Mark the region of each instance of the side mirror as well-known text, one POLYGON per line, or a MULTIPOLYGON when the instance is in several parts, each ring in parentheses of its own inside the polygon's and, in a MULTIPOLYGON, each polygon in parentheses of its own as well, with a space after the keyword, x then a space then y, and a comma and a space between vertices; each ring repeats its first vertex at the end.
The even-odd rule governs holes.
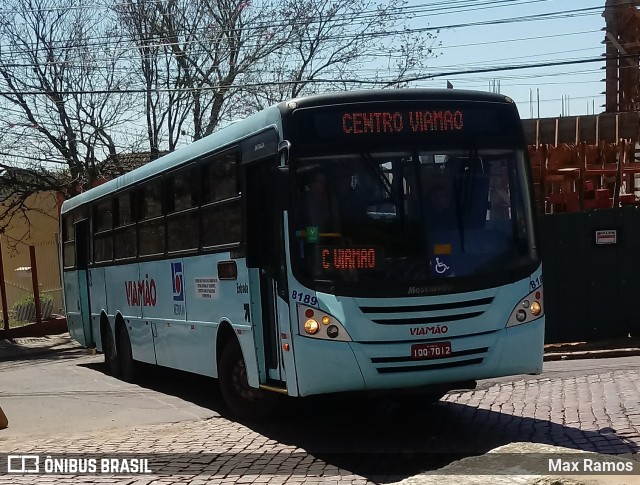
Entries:
POLYGON ((291 197, 289 166, 280 166, 275 169, 273 173, 273 186, 275 193, 275 202, 279 210, 286 210, 290 207, 291 197))

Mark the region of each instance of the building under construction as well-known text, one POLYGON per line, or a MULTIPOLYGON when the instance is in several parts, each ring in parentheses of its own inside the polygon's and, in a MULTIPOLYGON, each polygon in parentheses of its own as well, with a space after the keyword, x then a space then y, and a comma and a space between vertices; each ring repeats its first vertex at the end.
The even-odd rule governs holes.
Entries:
POLYGON ((638 204, 640 200, 640 64, 640 0, 606 0, 604 11, 605 25, 604 42, 605 46, 606 98, 604 114, 595 115, 527 120, 523 121, 529 148, 539 213, 572 212, 595 208, 607 208, 638 204))

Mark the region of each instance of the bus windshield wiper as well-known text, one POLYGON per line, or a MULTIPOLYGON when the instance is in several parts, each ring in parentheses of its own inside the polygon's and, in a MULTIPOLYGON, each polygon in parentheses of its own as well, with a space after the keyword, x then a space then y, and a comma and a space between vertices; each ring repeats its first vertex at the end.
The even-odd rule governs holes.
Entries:
POLYGON ((400 196, 394 190, 391 184, 382 171, 380 167, 373 159, 369 153, 362 151, 361 154, 362 159, 366 161, 369 169, 370 169, 377 179, 381 181, 383 185, 385 191, 394 202, 394 203, 398 208, 402 208, 402 201, 400 196))
POLYGON ((473 192, 473 188, 475 181, 477 166, 478 156, 476 148, 471 148, 469 154, 469 156, 464 163, 461 163, 460 170, 457 183, 454 178, 453 186, 454 184, 456 211, 456 218, 460 236, 461 250, 463 253, 465 249, 465 227, 463 213, 463 209, 468 208, 473 192))

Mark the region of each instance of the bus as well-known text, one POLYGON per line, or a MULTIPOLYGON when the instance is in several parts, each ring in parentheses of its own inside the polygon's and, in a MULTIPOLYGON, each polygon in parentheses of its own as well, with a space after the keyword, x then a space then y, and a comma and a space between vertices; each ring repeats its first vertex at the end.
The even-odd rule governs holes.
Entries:
POLYGON ((405 89, 332 93, 292 99, 270 107, 128 173, 65 201, 61 209, 61 260, 68 327, 73 339, 104 354, 107 369, 114 375, 132 381, 142 362, 217 378, 226 404, 239 417, 258 417, 273 409, 278 395, 303 396, 353 391, 420 392, 425 399, 436 400, 452 389, 472 388, 479 379, 542 372, 544 329, 543 287, 527 148, 515 102, 500 94, 450 90, 405 89))

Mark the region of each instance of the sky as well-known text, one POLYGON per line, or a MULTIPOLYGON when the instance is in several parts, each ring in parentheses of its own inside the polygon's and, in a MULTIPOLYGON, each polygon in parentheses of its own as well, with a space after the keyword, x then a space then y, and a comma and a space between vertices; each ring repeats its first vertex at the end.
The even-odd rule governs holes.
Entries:
MULTIPOLYGON (((410 19, 408 23, 411 29, 440 28, 437 40, 440 45, 435 50, 437 56, 427 60, 427 68, 413 74, 421 76, 435 75, 439 77, 413 82, 412 87, 445 88, 448 80, 455 88, 487 91, 496 90, 499 83, 499 92, 515 100, 522 118, 553 117, 564 115, 582 115, 602 112, 604 101, 604 59, 600 60, 604 50, 604 0, 405 0, 407 5, 403 11, 410 19), (555 62, 585 60, 597 58, 598 62, 493 72, 459 74, 463 71, 555 62), (534 20, 530 16, 543 16, 534 20), (549 14, 560 18, 548 18, 549 14)), ((144 132, 144 121, 141 117, 132 129, 119 125, 111 132, 119 138, 144 132)), ((7 102, 4 107, 0 101, 5 116, 19 109, 7 102)), ((10 150, 0 156, 20 157, 18 163, 24 163, 23 155, 16 155, 10 150)), ((32 129, 19 124, 20 136, 32 129)), ((360 79, 367 80, 370 73, 364 71, 360 79)), ((181 139, 181 145, 189 143, 189 136, 181 139)), ((372 0, 373 4, 393 0, 372 0)), ((13 129, 13 119, 6 123, 13 129)))
MULTIPOLYGON (((443 28, 438 36, 441 46, 437 51, 438 57, 430 61, 427 75, 482 68, 594 58, 604 54, 604 20, 602 16, 605 0, 448 0, 408 0, 408 10, 426 11, 412 20, 412 27, 419 28, 455 25, 459 27, 443 28), (475 26, 465 26, 465 24, 590 8, 594 10, 573 13, 568 17, 475 26), (434 13, 434 8, 447 7, 434 13)), ((494 89, 491 84, 499 84, 499 92, 515 100, 522 118, 539 117, 549 117, 598 113, 604 111, 604 61, 591 63, 476 74, 454 74, 418 82, 413 85, 423 87, 444 88, 449 80, 455 88, 488 91, 494 89), (538 106, 538 89, 540 101, 538 106)))

